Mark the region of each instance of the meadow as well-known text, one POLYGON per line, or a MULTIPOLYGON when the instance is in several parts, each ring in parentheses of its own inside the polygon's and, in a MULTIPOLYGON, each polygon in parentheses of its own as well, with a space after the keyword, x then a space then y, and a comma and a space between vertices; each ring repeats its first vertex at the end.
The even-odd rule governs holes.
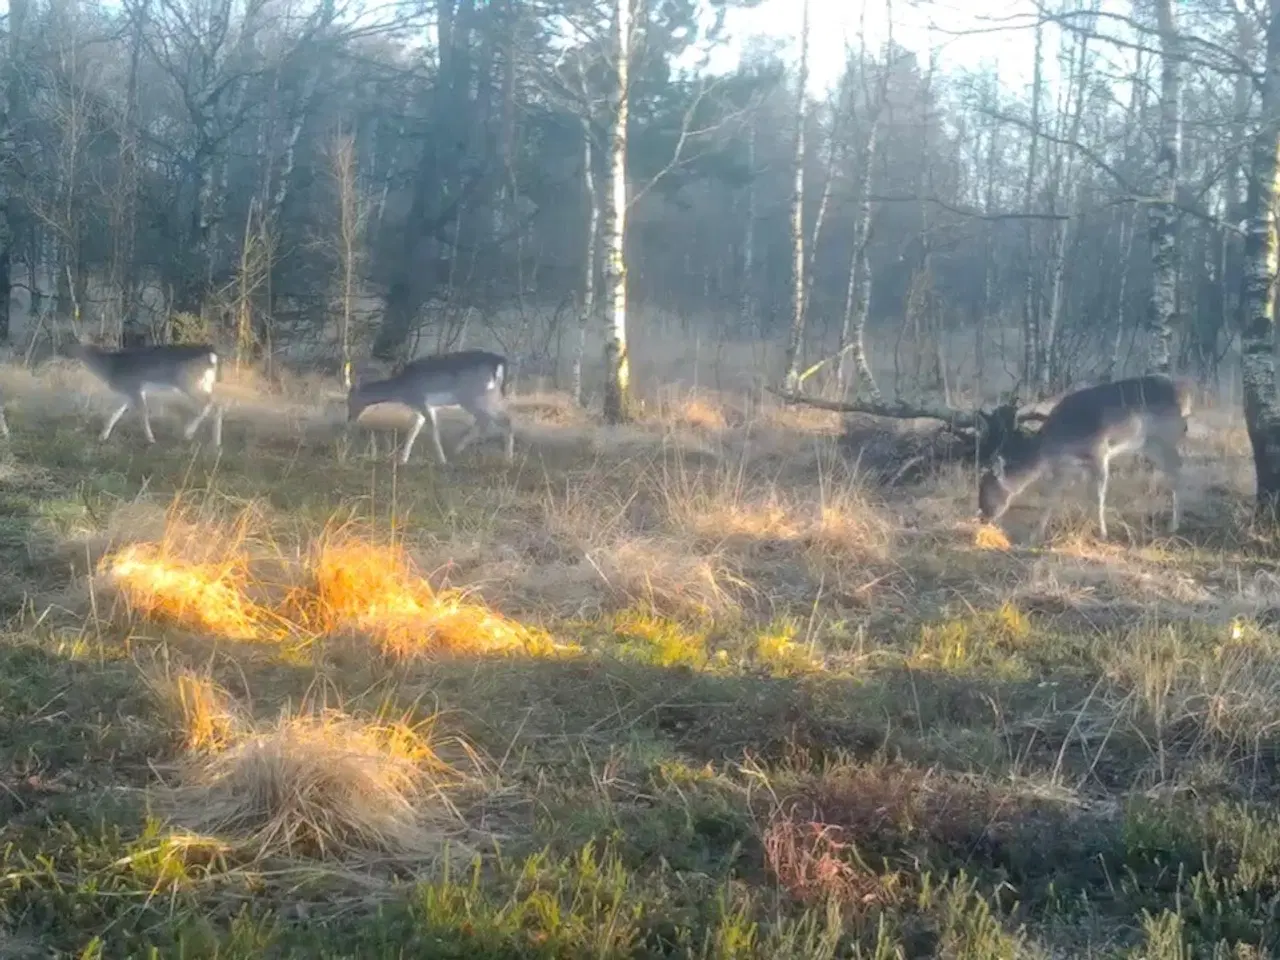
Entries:
MULTIPOLYGON (((1273 534, 1250 525, 1252 467, 1238 411, 1203 398, 1192 415, 1183 531, 1167 537, 1168 497, 1146 468, 1126 463, 1112 484, 1112 539, 1099 542, 1080 486, 1039 547, 1026 541, 1042 503, 1032 491, 1007 517, 1008 545, 978 530, 972 467, 942 466, 918 484, 879 485, 841 437, 840 418, 743 392, 667 388, 651 396, 639 423, 607 428, 551 390, 515 395, 516 461, 508 467, 492 441, 440 468, 422 440, 407 468, 339 441, 340 408, 313 381, 272 388, 231 378, 223 450, 182 442, 176 415, 154 412, 158 444, 148 448, 131 413, 106 445, 95 438, 109 401, 80 368, 55 359, 33 374, 12 366, 0 373, 12 431, 0 467, 0 957, 836 958, 1261 957, 1280 955, 1280 557, 1273 534)), ((463 417, 441 418, 446 450, 463 430, 463 417)))

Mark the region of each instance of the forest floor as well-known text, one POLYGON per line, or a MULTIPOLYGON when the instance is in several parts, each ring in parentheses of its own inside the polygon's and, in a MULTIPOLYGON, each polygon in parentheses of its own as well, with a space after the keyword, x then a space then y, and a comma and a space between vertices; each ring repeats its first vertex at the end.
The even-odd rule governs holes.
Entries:
MULTIPOLYGON (((436 467, 424 436, 407 468, 337 443, 341 403, 299 390, 270 396, 239 387, 221 451, 181 441, 178 413, 154 415, 158 444, 148 448, 131 413, 105 445, 95 439, 108 403, 76 369, 54 363, 37 378, 12 368, 0 375, 12 431, 0 468, 0 873, 0 957, 799 957, 1269 957, 1280 947, 1280 544, 1247 526, 1251 468, 1243 428, 1231 411, 1196 411, 1188 444, 1189 495, 1182 534, 1167 537, 1168 496, 1142 465, 1127 465, 1112 485, 1112 540, 1099 542, 1079 486, 1041 547, 1027 545, 1039 502, 1033 493, 1008 516, 1009 546, 978 531, 972 472, 952 467, 920 486, 873 489, 837 446, 835 417, 671 391, 629 428, 600 428, 560 396, 515 397, 516 463, 506 466, 494 441, 436 467)), ((466 420, 441 420, 448 451, 466 420)))

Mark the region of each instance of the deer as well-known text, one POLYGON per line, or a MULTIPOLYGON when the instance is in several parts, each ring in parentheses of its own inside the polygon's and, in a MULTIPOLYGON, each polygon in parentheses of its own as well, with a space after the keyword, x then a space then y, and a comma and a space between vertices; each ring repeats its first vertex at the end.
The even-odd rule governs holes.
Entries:
POLYGON ((483 350, 466 350, 425 357, 409 362, 398 372, 387 378, 354 384, 347 394, 348 430, 368 406, 384 403, 400 403, 415 413, 415 421, 401 449, 399 462, 407 465, 415 442, 425 423, 430 422, 436 459, 440 465, 447 465, 438 427, 437 410, 458 406, 473 415, 474 422, 454 450, 455 457, 482 433, 497 423, 505 433, 505 460, 512 462, 514 448, 513 425, 505 408, 508 362, 504 356, 483 350))
POLYGON ((1043 511, 1036 538, 1043 539, 1052 511, 1052 498, 1065 484, 1068 466, 1084 467, 1096 489, 1099 533, 1107 540, 1106 501, 1111 461, 1119 456, 1140 453, 1149 458, 1171 485, 1172 511, 1168 532, 1176 533, 1180 525, 1181 454, 1178 447, 1186 435, 1191 411, 1191 384, 1159 374, 1119 380, 1086 387, 1067 394, 1048 412, 1038 433, 1010 451, 1008 458, 996 455, 989 470, 981 477, 978 494, 979 520, 996 523, 1018 497, 1045 473, 1052 475, 1051 505, 1043 511))
POLYGON ((214 447, 221 447, 223 407, 215 402, 213 392, 220 373, 220 358, 215 348, 207 344, 157 344, 112 350, 74 341, 64 351, 68 356, 81 362, 111 390, 122 399, 122 403, 108 419, 100 434, 100 442, 107 441, 118 422, 130 408, 136 407, 140 412, 147 442, 155 444, 147 403, 147 395, 158 391, 181 393, 200 407, 200 413, 184 428, 184 437, 190 441, 211 411, 215 413, 212 432, 214 447))

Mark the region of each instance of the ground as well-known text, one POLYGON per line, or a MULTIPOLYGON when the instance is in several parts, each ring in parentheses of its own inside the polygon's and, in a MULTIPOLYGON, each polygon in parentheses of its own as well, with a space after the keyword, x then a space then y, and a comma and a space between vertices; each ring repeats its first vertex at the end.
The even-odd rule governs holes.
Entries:
MULTIPOLYGON (((879 490, 837 436, 835 418, 724 395, 669 392, 633 427, 603 428, 554 393, 516 397, 517 462, 506 466, 495 441, 436 467, 424 437, 407 468, 340 440, 341 403, 314 383, 269 396, 234 381, 223 451, 181 441, 179 413, 157 415, 154 448, 131 415, 105 445, 95 438, 108 403, 75 368, 55 361, 37 377, 12 368, 0 375, 13 431, 0 470, 0 738, 0 955, 8 957, 1144 957, 1266 957, 1280 952, 1280 562, 1275 539, 1248 526, 1250 468, 1242 426, 1231 410, 1198 407, 1188 443, 1188 514, 1179 537, 1165 536, 1166 492, 1137 464, 1112 484, 1112 541, 1098 542, 1081 492, 1062 506, 1047 545, 1027 545, 1040 504, 1032 493, 1007 517, 1008 543, 976 526, 973 471, 947 467, 923 484, 879 490)), ((444 423, 448 450, 465 420, 444 423)))

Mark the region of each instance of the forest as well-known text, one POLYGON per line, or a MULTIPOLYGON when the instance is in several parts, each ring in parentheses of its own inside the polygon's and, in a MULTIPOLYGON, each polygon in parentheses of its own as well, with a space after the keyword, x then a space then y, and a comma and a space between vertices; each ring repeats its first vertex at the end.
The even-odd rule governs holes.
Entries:
POLYGON ((367 6, 335 0, 9 0, 0 25, 0 677, 0 957, 644 958, 1253 960, 1280 954, 1280 400, 1274 334, 1280 158, 1280 0, 1026 0, 956 18, 948 0, 858 0, 833 70, 830 3, 770 0, 447 0, 367 6), (1034 423, 1074 389, 1153 373, 1181 378, 1179 484, 1117 458, 1105 503, 1034 484, 992 525, 980 501, 1004 441, 1037 444, 1034 423), (455 439, 468 414, 449 411, 402 461, 354 440, 423 428, 395 404, 351 399, 416 357, 466 349, 500 352, 514 449, 455 439), (151 420, 120 405, 97 349, 185 343, 218 407, 211 444, 156 398, 151 420), (767 5, 776 14, 759 37, 739 26, 767 5))

